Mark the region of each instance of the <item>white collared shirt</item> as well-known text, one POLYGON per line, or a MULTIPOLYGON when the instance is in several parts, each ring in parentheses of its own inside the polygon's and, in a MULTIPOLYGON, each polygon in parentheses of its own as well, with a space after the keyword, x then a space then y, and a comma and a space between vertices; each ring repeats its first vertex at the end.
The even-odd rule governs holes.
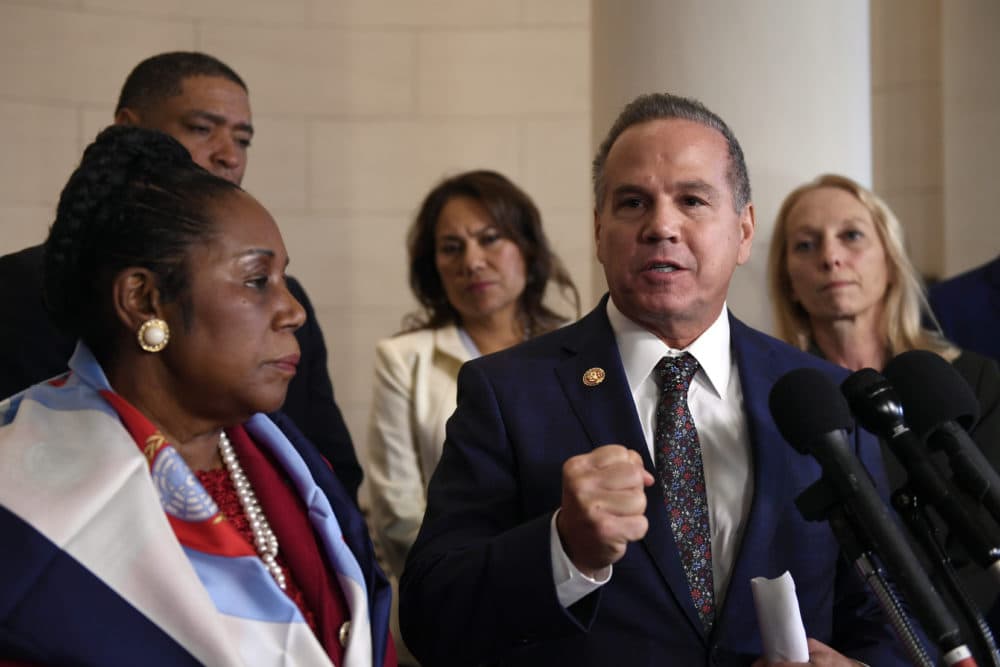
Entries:
MULTIPOLYGON (((659 389, 651 372, 662 357, 690 353, 702 366, 691 383, 688 400, 701 445, 708 505, 713 559, 713 581, 717 609, 722 606, 752 498, 752 467, 748 427, 743 407, 742 388, 731 346, 728 314, 725 305, 712 325, 684 350, 674 350, 645 328, 626 318, 609 298, 607 311, 651 459, 655 461, 653 437, 659 389)), ((573 567, 561 546, 553 519, 553 567, 559 600, 567 607, 610 579, 610 571, 598 580, 589 579, 573 567)))

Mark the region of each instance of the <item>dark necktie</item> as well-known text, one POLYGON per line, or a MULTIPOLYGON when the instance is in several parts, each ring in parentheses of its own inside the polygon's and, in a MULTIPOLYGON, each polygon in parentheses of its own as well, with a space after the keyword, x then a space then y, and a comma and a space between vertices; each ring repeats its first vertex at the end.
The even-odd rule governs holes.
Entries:
POLYGON ((657 475, 663 491, 669 522, 688 583, 693 602, 707 633, 714 623, 714 598, 709 519, 701 450, 695 425, 688 406, 687 397, 691 381, 700 365, 689 353, 679 357, 664 357, 654 369, 654 376, 661 390, 656 416, 654 442, 657 475))

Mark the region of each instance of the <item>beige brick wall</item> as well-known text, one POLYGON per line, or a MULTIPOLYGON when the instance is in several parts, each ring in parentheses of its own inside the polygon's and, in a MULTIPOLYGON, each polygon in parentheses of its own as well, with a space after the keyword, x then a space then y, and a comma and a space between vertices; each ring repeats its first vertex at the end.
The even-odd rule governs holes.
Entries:
POLYGON ((886 199, 906 229, 911 255, 918 268, 929 278, 949 277, 985 262, 996 256, 1000 249, 995 200, 995 164, 1000 145, 1000 80, 995 67, 1000 58, 1000 4, 993 0, 871 0, 872 50, 874 189, 886 199))
POLYGON ((414 306, 406 285, 404 233, 422 196, 442 176, 478 166, 501 170, 525 188, 541 207, 548 233, 583 291, 585 305, 592 301, 589 176, 589 1, 583 0, 185 0, 0 0, 0 250, 3 254, 43 240, 59 192, 84 147, 109 121, 123 79, 138 61, 159 51, 200 49, 226 60, 247 81, 257 130, 244 186, 267 206, 278 220, 292 257, 291 273, 301 279, 314 303, 330 349, 330 366, 338 400, 357 444, 363 446, 369 405, 374 343, 397 330, 402 316, 414 306))
POLYGON ((997 67, 1000 59, 1000 4, 994 0, 964 0, 942 3, 942 67, 944 212, 944 276, 951 276, 988 261, 1000 254, 1000 236, 997 209, 997 157, 1000 152, 1000 78, 997 67))
POLYGON ((918 268, 927 276, 941 276, 943 269, 943 208, 942 139, 941 0, 874 0, 871 4, 872 62, 873 188, 887 202, 904 226, 911 256, 918 268))
MULTIPOLYGON (((374 341, 393 332, 412 304, 405 282, 404 232, 421 197, 442 176, 472 167, 498 168, 523 186, 541 206, 549 234, 583 292, 585 308, 593 302, 603 281, 592 260, 589 193, 591 12, 589 0, 153 0, 0 0, 0 254, 43 240, 59 192, 85 145, 109 122, 122 80, 138 60, 164 50, 201 49, 228 61, 248 81, 257 132, 244 185, 272 211, 281 226, 293 258, 292 272, 304 282, 315 304, 331 350, 331 375, 355 441, 364 443, 374 341)), ((997 124, 996 80, 990 58, 974 58, 981 49, 960 49, 967 39, 989 34, 998 17, 993 0, 966 0, 942 14, 940 0, 871 0, 874 184, 905 222, 918 266, 928 274, 950 274, 997 251, 989 188, 976 185, 991 175, 997 124), (945 184, 951 182, 951 205, 945 210, 945 184), (977 76, 989 86, 965 84, 977 76)))

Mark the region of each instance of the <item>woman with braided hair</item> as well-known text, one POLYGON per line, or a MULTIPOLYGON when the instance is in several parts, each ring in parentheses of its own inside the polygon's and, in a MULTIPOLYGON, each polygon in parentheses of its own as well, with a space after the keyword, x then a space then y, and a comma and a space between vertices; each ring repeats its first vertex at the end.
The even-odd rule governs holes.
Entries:
POLYGON ((274 220, 260 204, 240 188, 194 165, 184 147, 166 135, 136 128, 112 127, 99 134, 65 187, 45 247, 45 297, 54 321, 80 339, 66 375, 30 388, 0 404, 0 558, 0 663, 99 665, 395 665, 395 653, 388 635, 389 586, 377 566, 361 515, 315 449, 288 422, 278 425, 265 415, 281 406, 300 355, 294 334, 306 315, 285 285, 286 251, 274 220))

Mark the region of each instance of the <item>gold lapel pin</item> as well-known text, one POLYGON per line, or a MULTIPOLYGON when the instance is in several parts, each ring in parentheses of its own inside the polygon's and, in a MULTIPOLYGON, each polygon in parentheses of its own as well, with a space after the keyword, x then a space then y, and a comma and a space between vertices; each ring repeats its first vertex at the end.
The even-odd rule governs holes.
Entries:
POLYGON ((602 368, 594 367, 589 369, 583 374, 582 381, 585 386, 592 387, 599 385, 605 380, 606 374, 602 368))

